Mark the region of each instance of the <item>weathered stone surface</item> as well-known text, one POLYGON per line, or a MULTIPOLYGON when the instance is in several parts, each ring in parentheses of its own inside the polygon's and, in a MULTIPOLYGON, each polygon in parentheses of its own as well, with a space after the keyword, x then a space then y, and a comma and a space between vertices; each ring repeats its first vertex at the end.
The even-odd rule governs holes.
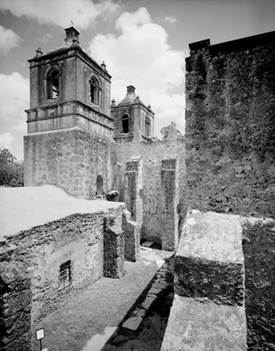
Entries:
POLYGON ((129 261, 134 262, 138 259, 139 255, 140 239, 140 227, 138 223, 130 220, 131 215, 129 211, 124 209, 123 213, 122 222, 122 229, 124 233, 124 237, 125 243, 124 252, 125 260, 129 261))
POLYGON ((195 211, 187 216, 183 229, 182 236, 175 259, 175 292, 182 296, 196 298, 204 298, 209 299, 219 304, 239 305, 243 305, 244 301, 244 273, 242 247, 242 228, 240 224, 238 216, 217 214, 215 213, 203 213, 195 211))
POLYGON ((103 272, 105 277, 118 278, 122 277, 124 273, 124 234, 122 230, 122 216, 118 216, 114 217, 109 217, 105 218, 104 223, 104 244, 103 253, 104 257, 103 268, 103 272))
MULTIPOLYGON (((126 207, 122 204, 114 208, 109 202, 110 210, 91 213, 73 214, 60 219, 45 223, 6 237, 0 249, 0 262, 5 262, 23 263, 28 270, 29 279, 13 287, 18 273, 11 268, 4 271, 0 270, 4 282, 9 283, 18 296, 8 305, 5 312, 12 316, 12 309, 14 304, 25 308, 24 290, 30 288, 30 279, 32 294, 32 321, 35 325, 39 320, 52 311, 61 303, 65 302, 77 289, 82 289, 103 276, 103 263, 105 267, 113 266, 109 272, 111 277, 118 277, 122 275, 123 269, 123 259, 124 241, 121 227, 122 221, 122 212, 126 207), (71 260, 71 279, 63 290, 60 286, 59 272, 61 264, 71 260), (111 243, 104 257, 103 253, 104 247, 104 218, 110 217, 106 227, 107 235, 105 239, 111 243), (107 263, 109 258, 111 262, 107 263)), ((12 323, 8 319, 5 323, 12 323)))
POLYGON ((152 288, 154 287, 150 288, 149 292, 147 293, 152 294, 157 294, 162 290, 158 288, 152 288))
POLYGON ((126 320, 122 325, 122 327, 132 330, 137 330, 142 321, 142 317, 138 316, 133 316, 135 317, 131 317, 126 320))
POLYGON ((131 219, 138 222, 141 226, 142 220, 142 199, 140 196, 140 190, 142 186, 142 180, 141 176, 142 168, 142 162, 139 157, 136 159, 132 158, 129 162, 126 163, 125 184, 125 201, 127 208, 131 214, 131 219))
POLYGON ((31 311, 32 295, 30 285, 30 279, 28 276, 26 268, 22 264, 13 262, 2 262, 0 265, 0 349, 4 351, 19 351, 21 350, 26 351, 31 349, 31 311))
POLYGON ((97 176, 101 175, 103 179, 103 190, 107 192, 107 181, 110 176, 110 140, 106 138, 100 138, 82 130, 74 129, 44 133, 30 134, 24 137, 24 168, 25 186, 38 186, 46 184, 56 185, 67 192, 69 194, 79 198, 91 199, 95 199, 97 190, 96 183, 97 176))
POLYGON ((177 190, 178 186, 177 167, 177 159, 170 159, 168 160, 162 160, 161 179, 161 191, 162 195, 161 210, 162 242, 162 249, 167 250, 173 251, 177 246, 178 242, 178 216, 177 212, 178 196, 177 190))
POLYGON ((211 211, 262 216, 275 218, 275 195, 274 191, 275 173, 275 135, 274 131, 275 95, 275 31, 256 36, 211 46, 209 40, 191 44, 191 55, 186 60, 186 147, 187 195, 186 200, 190 208, 196 208, 205 211, 211 211))
POLYGON ((246 329, 245 308, 240 306, 232 306, 218 305, 210 301, 202 302, 191 298, 187 298, 175 295, 163 341, 161 351, 194 351, 246 351, 246 329))
POLYGON ((151 296, 147 296, 145 300, 142 304, 141 307, 146 310, 150 308, 151 305, 154 301, 156 297, 151 296))
POLYGON ((245 262, 245 305, 246 309, 248 333, 247 338, 248 346, 248 350, 275 350, 275 283, 274 279, 275 273, 275 221, 256 218, 243 218, 242 221, 244 230, 243 239, 243 246, 245 262))
POLYGON ((111 143, 112 189, 119 189, 120 193, 119 201, 125 201, 125 175, 127 163, 133 155, 141 157, 142 161, 142 183, 138 195, 143 200, 142 215, 142 224, 140 232, 141 239, 152 241, 162 245, 162 240, 161 233, 166 234, 164 233, 161 220, 162 216, 162 211, 161 206, 164 200, 161 188, 161 178, 162 160, 178 159, 178 177, 180 180, 177 187, 178 197, 178 201, 176 205, 176 209, 180 222, 175 219, 176 223, 175 226, 181 226, 186 213, 186 207, 183 200, 185 188, 185 144, 184 139, 179 138, 175 140, 163 140, 155 142, 131 143, 121 144, 115 143, 111 143))

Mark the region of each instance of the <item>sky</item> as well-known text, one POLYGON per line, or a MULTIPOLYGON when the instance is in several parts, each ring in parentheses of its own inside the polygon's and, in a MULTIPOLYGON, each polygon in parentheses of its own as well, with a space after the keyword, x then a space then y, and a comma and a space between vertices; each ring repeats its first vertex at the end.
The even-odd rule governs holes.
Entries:
POLYGON ((18 160, 23 160, 23 137, 27 132, 25 110, 29 108, 29 67, 28 60, 35 56, 35 52, 39 46, 46 53, 62 44, 65 38, 64 29, 70 27, 72 20, 74 26, 80 33, 80 45, 88 54, 100 64, 104 61, 112 78, 111 96, 118 104, 126 94, 126 87, 130 84, 135 86, 137 94, 146 105, 150 104, 155 114, 155 135, 160 138, 160 129, 174 121, 180 131, 184 134, 185 84, 185 59, 189 54, 189 43, 209 39, 214 44, 254 35, 275 30, 275 0, 102 0, 0 0, 0 148, 8 147, 18 160))

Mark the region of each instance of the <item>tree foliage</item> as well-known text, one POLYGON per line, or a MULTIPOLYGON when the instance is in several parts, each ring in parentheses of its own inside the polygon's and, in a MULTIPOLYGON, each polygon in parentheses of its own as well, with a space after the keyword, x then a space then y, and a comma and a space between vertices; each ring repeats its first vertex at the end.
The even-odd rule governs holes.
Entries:
POLYGON ((20 162, 16 160, 16 158, 8 149, 4 148, 5 149, 0 149, 0 186, 17 187, 19 187, 24 186, 24 175, 23 162, 20 162))

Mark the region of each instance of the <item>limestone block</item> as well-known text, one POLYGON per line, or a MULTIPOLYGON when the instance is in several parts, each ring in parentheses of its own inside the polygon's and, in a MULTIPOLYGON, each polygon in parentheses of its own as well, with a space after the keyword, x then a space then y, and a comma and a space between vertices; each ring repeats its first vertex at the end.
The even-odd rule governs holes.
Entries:
POLYGON ((215 351, 246 351, 246 325, 245 308, 241 306, 218 305, 212 302, 203 302, 192 298, 188 298, 175 295, 163 341, 161 351, 215 351))
POLYGON ((195 211, 188 215, 185 222, 179 246, 175 259, 175 292, 179 295, 186 297, 208 299, 213 301, 218 304, 235 305, 244 305, 244 260, 242 250, 242 229, 238 216, 218 214, 211 212, 203 213, 195 211))
POLYGON ((134 316, 129 318, 123 323, 122 327, 132 330, 137 330, 142 321, 143 320, 141 316, 134 316))

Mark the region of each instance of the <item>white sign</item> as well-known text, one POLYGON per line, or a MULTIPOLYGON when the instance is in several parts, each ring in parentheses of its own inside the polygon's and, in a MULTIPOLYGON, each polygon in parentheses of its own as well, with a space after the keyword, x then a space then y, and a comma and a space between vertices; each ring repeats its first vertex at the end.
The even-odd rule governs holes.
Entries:
POLYGON ((36 331, 36 336, 37 340, 43 339, 45 336, 44 328, 41 329, 36 331))

